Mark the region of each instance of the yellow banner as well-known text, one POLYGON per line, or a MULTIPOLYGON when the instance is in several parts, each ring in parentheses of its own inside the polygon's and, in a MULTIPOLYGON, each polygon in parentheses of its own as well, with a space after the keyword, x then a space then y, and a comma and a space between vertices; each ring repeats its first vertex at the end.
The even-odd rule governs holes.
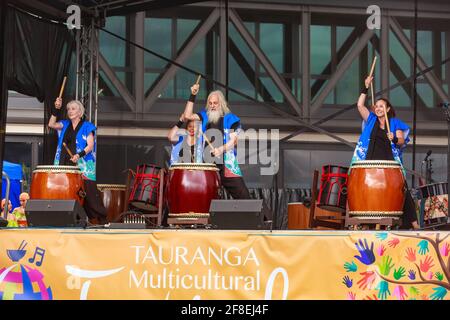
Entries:
POLYGON ((169 300, 250 299, 254 300, 311 299, 449 299, 450 281, 450 232, 358 232, 336 231, 286 231, 262 232, 250 231, 168 230, 120 231, 99 230, 1 229, 0 234, 0 299, 154 299, 169 300))

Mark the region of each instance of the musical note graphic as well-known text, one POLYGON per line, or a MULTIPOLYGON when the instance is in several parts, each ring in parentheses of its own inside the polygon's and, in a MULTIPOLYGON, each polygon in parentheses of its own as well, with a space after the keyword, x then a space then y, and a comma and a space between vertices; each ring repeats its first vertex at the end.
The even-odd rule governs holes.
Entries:
POLYGON ((29 259, 30 264, 31 263, 34 263, 36 256, 36 255, 40 256, 40 260, 36 262, 37 267, 38 266, 41 266, 44 259, 45 251, 45 250, 37 246, 33 257, 29 259))

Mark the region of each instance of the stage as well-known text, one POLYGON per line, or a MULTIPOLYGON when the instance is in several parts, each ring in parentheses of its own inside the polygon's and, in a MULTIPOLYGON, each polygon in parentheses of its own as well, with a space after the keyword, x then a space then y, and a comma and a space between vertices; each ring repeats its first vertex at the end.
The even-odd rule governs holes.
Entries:
POLYGON ((449 299, 450 281, 450 232, 318 231, 234 231, 175 229, 116 230, 100 229, 0 229, 0 299, 36 299, 73 300, 84 299, 129 300, 287 300, 406 299, 449 299))

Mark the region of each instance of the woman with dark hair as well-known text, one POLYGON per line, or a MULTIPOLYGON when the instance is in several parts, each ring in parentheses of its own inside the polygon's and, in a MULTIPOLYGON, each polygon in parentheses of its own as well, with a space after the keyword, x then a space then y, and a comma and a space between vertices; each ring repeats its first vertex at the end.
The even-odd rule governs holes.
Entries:
MULTIPOLYGON (((388 99, 381 98, 376 101, 370 112, 365 105, 368 89, 374 78, 369 76, 365 80, 365 87, 361 93, 357 103, 358 110, 364 122, 361 136, 355 149, 352 160, 352 164, 357 161, 368 160, 392 160, 402 164, 402 154, 404 149, 409 141, 408 135, 410 130, 407 124, 395 117, 395 111, 388 99), (390 132, 388 132, 385 114, 385 108, 389 121, 390 132)), ((418 228, 415 205, 410 192, 406 192, 403 220, 403 227, 408 228, 418 228)))
POLYGON ((168 137, 169 140, 172 144, 172 148, 170 162, 170 166, 174 163, 183 162, 189 162, 193 163, 197 161, 194 153, 195 149, 195 121, 191 120, 186 122, 186 130, 182 129, 185 122, 184 115, 182 115, 177 123, 169 130, 168 137))

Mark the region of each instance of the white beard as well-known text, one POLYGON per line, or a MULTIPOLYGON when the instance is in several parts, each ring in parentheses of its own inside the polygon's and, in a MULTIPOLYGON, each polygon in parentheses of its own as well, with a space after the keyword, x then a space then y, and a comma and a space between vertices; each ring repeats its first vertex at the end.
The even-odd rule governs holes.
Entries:
POLYGON ((217 124, 222 115, 222 113, 220 111, 216 110, 217 111, 208 110, 207 112, 208 118, 208 122, 212 123, 217 124))

